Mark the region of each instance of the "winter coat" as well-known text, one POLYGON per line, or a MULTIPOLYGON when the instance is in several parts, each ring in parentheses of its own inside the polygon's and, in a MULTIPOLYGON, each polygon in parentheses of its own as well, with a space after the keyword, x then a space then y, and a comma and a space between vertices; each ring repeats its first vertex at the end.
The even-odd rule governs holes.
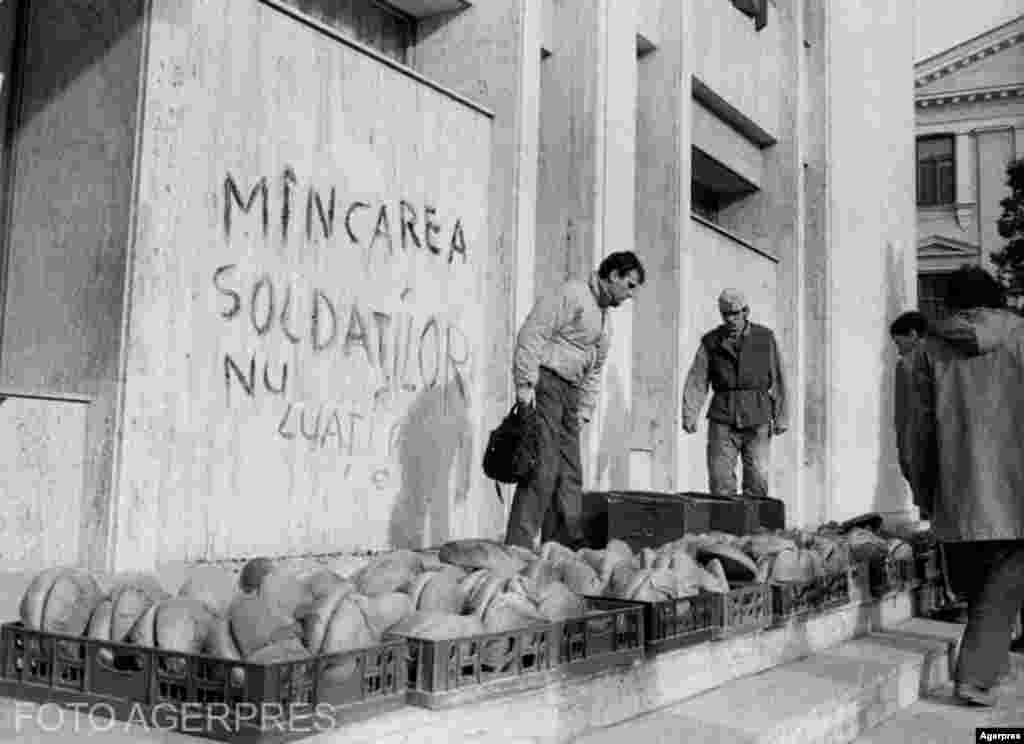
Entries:
POLYGON ((915 504, 920 508, 922 517, 929 520, 935 501, 935 493, 938 481, 937 462, 937 443, 934 424, 934 385, 928 355, 919 349, 898 359, 895 378, 894 407, 898 460, 901 471, 911 488, 915 504))
POLYGON ((898 437, 901 448, 912 447, 921 461, 914 468, 922 472, 934 471, 936 477, 932 495, 925 489, 914 497, 934 500, 930 506, 924 503, 937 538, 950 541, 1012 539, 1024 539, 1024 319, 1006 310, 976 309, 959 313, 936 327, 897 374, 904 376, 896 390, 911 393, 896 403, 910 409, 897 412, 897 420, 903 428, 898 437), (908 374, 923 375, 923 381, 906 380, 908 374))
POLYGON ((694 426, 710 386, 714 393, 706 416, 709 420, 741 428, 757 426, 774 422, 780 426, 788 426, 788 406, 785 379, 775 337, 769 328, 748 322, 738 345, 730 340, 728 328, 722 325, 704 335, 690 368, 684 387, 682 415, 684 424, 694 426))
POLYGON ((587 281, 575 279, 564 282, 557 292, 542 298, 532 308, 518 334, 513 358, 513 378, 517 388, 536 386, 542 365, 580 389, 580 415, 585 420, 590 420, 595 409, 600 386, 601 373, 610 345, 610 327, 606 320, 607 306, 601 304, 603 288, 595 272, 587 281))

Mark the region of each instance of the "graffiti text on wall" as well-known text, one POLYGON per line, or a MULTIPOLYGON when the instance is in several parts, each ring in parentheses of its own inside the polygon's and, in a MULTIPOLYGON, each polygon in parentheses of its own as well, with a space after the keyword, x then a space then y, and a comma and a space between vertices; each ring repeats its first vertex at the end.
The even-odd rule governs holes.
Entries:
MULTIPOLYGON (((318 267, 287 278, 238 261, 215 266, 210 276, 217 316, 233 330, 232 337, 254 339, 245 351, 224 351, 218 365, 228 404, 265 399, 275 401, 275 436, 282 442, 369 463, 370 469, 356 468, 376 488, 387 488, 401 432, 402 413, 395 402, 437 389, 443 410, 455 405, 462 411, 468 406, 473 344, 449 308, 424 306, 414 287, 395 284, 385 273, 375 279, 372 301, 359 299, 360 282, 373 276, 370 259, 379 255, 397 259, 416 251, 455 272, 470 260, 462 219, 442 220, 434 206, 406 201, 341 200, 336 188, 301 187, 292 169, 287 167, 276 184, 263 176, 253 184, 227 174, 223 183, 223 227, 226 239, 243 235, 272 240, 282 246, 318 243, 363 258, 364 270, 340 275, 341 287, 332 289, 330 279, 309 277, 318 267), (380 298, 382 286, 391 299, 380 298)), ((344 465, 346 480, 353 466, 344 465)))
MULTIPOLYGON (((292 345, 308 348, 314 355, 335 354, 353 363, 368 364, 380 384, 374 395, 375 399, 397 391, 413 392, 451 383, 464 400, 467 396, 467 377, 470 354, 469 339, 457 324, 432 314, 421 320, 410 306, 394 311, 375 309, 357 302, 345 304, 323 289, 315 288, 301 299, 306 311, 300 314, 292 309, 300 304, 293 286, 279 284, 268 274, 263 274, 244 289, 237 281, 237 264, 226 264, 215 269, 211 281, 224 302, 218 314, 227 322, 241 322, 260 338, 279 337, 292 345)), ((290 368, 285 364, 272 368, 264 364, 259 378, 268 392, 286 395, 290 368)), ((240 382, 244 391, 251 397, 257 384, 255 359, 250 360, 250 370, 246 375, 240 366, 225 359, 225 375, 230 393, 232 376, 240 382)), ((403 292, 403 303, 410 300, 411 292, 403 292)))
POLYGON ((223 225, 226 236, 231 238, 236 212, 248 215, 255 213, 261 233, 267 237, 273 229, 279 229, 281 238, 286 243, 293 234, 300 234, 306 241, 342 239, 363 250, 367 259, 380 250, 394 256, 396 251, 426 250, 451 264, 458 256, 464 264, 469 260, 462 220, 457 218, 447 226, 439 219, 437 207, 426 203, 419 207, 404 199, 373 204, 358 200, 339 201, 336 186, 319 189, 312 185, 302 188, 293 170, 286 168, 273 192, 266 176, 262 177, 246 191, 229 172, 225 178, 223 193, 223 225), (272 219, 272 207, 275 203, 278 207, 272 219))

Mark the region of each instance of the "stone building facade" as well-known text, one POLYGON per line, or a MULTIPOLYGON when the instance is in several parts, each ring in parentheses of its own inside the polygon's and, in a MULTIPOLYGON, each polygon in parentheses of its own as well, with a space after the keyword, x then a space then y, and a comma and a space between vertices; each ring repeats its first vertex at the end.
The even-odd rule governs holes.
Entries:
POLYGON ((1006 185, 1006 167, 1011 161, 1024 157, 1024 15, 915 64, 915 107, 916 111, 919 299, 924 312, 937 317, 944 313, 944 293, 948 274, 964 263, 994 270, 990 257, 1006 243, 998 234, 996 223, 1002 212, 1000 201, 1010 193, 1006 185))
POLYGON ((456 536, 501 536, 507 509, 479 470, 481 443, 511 403, 510 366, 514 334, 535 298, 615 250, 634 248, 647 264, 648 282, 634 303, 613 315, 614 340, 597 419, 584 431, 586 486, 601 489, 704 490, 704 428, 689 438, 680 431, 680 390, 698 338, 718 320, 714 299, 725 285, 747 292, 753 319, 776 329, 793 394, 793 428, 773 443, 773 486, 794 524, 814 524, 871 510, 906 517, 909 503, 893 454, 889 319, 915 301, 912 19, 910 5, 878 0, 818 3, 801 0, 410 0, 129 0, 6 0, 0 4, 2 329, 0 359, 0 447, 11 453, 0 481, 5 559, 142 569, 166 561, 429 545, 456 536))

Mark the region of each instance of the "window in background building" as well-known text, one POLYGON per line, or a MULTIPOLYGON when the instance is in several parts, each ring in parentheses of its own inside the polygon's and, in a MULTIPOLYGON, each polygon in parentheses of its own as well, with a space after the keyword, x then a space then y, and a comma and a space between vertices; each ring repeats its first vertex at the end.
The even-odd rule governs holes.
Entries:
POLYGON ((936 273, 934 274, 919 274, 918 279, 918 302, 919 310, 931 320, 940 320, 949 314, 946 304, 950 274, 946 273, 936 273))
POLYGON ((692 154, 691 195, 691 211, 698 216, 711 222, 718 224, 720 211, 757 191, 755 186, 720 162, 708 155, 698 148, 693 147, 692 154))
POLYGON ((919 206, 933 206, 954 204, 955 200, 955 177, 954 138, 950 135, 943 135, 917 138, 917 202, 919 206))
POLYGON ((408 64, 408 51, 415 41, 417 20, 386 3, 375 0, 282 0, 288 5, 322 23, 333 28, 345 36, 403 64, 408 64))

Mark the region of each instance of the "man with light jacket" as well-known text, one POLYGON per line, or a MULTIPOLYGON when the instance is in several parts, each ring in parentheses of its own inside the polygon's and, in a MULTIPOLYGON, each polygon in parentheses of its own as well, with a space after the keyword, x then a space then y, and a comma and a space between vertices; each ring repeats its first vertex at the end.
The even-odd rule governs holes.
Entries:
POLYGON ((967 594, 968 617, 955 673, 955 695, 967 704, 989 706, 995 703, 995 686, 1008 669, 1012 627, 1019 607, 1024 601, 1024 339, 1024 319, 1004 307, 1003 289, 992 276, 979 267, 964 268, 951 274, 947 302, 955 314, 933 325, 931 331, 899 366, 900 374, 924 375, 930 384, 907 383, 903 390, 911 392, 896 401, 910 412, 897 411, 897 420, 904 429, 897 437, 901 447, 914 447, 919 457, 931 455, 933 462, 921 464, 935 471, 935 487, 914 493, 944 548, 951 566, 970 567, 968 585, 954 588, 967 594))
POLYGON ((765 498, 768 494, 771 437, 785 432, 788 427, 788 406, 785 379, 775 336, 769 328, 750 322, 748 304, 744 295, 736 289, 725 289, 718 297, 718 306, 723 323, 703 336, 686 379, 682 408, 682 427, 688 433, 696 433, 698 417, 710 386, 713 392, 707 415, 708 423, 707 458, 709 489, 713 496, 732 496, 738 494, 735 470, 738 457, 742 463, 742 496, 749 498, 765 498))
POLYGON ((533 408, 537 425, 538 456, 536 469, 529 479, 517 485, 509 518, 506 543, 533 549, 539 541, 557 540, 574 548, 582 546, 582 483, 580 447, 580 428, 591 419, 596 405, 602 370, 611 343, 606 311, 627 301, 645 281, 645 271, 638 257, 631 251, 610 253, 586 280, 572 279, 562 284, 557 291, 537 301, 518 333, 513 362, 513 375, 518 403, 533 408))

